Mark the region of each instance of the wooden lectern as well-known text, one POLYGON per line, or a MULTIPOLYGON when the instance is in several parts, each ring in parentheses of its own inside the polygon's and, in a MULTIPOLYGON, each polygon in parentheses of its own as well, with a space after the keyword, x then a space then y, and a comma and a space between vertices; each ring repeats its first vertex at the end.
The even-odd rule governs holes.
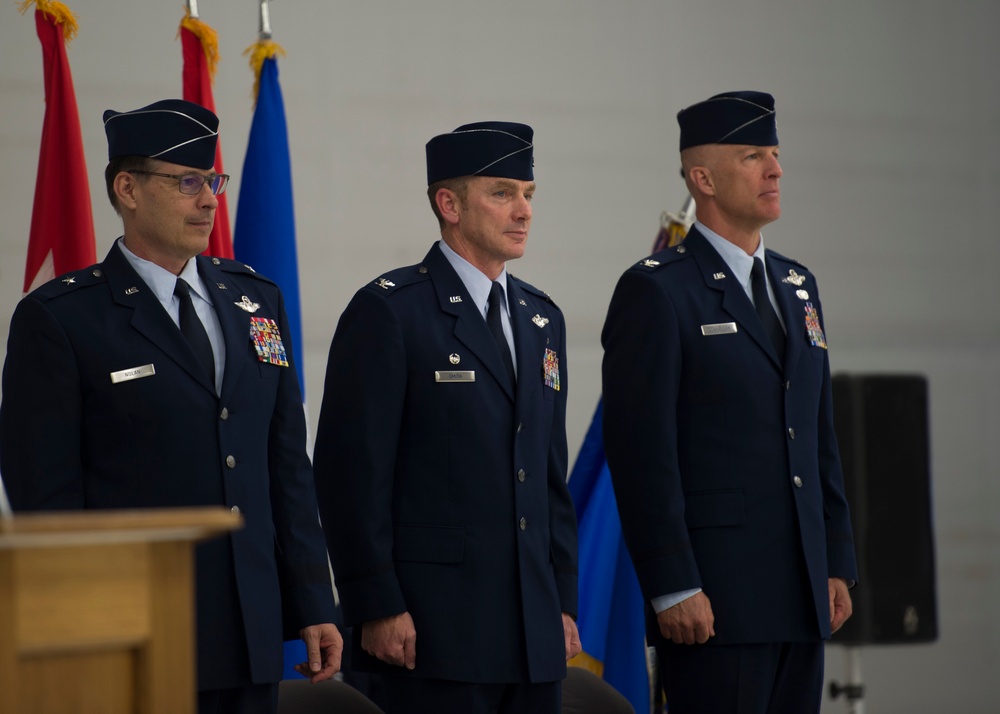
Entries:
POLYGON ((194 626, 194 543, 240 528, 243 519, 223 507, 118 511, 104 510, 17 514, 0 520, 0 714, 193 714, 196 710, 194 626))

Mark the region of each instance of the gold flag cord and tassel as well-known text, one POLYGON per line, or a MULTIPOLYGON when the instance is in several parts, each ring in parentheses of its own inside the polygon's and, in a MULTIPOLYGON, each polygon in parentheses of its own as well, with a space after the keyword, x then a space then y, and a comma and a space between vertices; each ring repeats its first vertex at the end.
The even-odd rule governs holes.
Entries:
POLYGON ((18 4, 18 9, 21 14, 25 14, 28 9, 34 5, 38 11, 51 18, 54 23, 62 27, 64 40, 68 42, 75 38, 79 29, 76 17, 66 5, 56 0, 24 0, 18 4))

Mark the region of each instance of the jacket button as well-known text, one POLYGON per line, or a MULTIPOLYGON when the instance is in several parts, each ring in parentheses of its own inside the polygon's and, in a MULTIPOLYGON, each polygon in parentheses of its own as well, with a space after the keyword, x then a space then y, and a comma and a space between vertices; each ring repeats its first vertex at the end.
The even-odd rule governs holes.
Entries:
POLYGON ((524 482, 526 478, 526 474, 524 470, 520 469, 517 473, 517 478, 519 482, 524 482))
POLYGON ((790 381, 786 381, 784 384, 784 387, 785 391, 789 391, 791 386, 791 385, 790 381))
POLYGON ((226 464, 230 469, 235 468, 236 464, 236 458, 232 455, 228 455, 226 458, 226 464))
POLYGON ((803 482, 800 476, 796 475, 795 475, 793 479, 793 482, 796 487, 801 488, 803 484, 803 482))
POLYGON ((519 521, 519 527, 522 531, 526 530, 527 526, 527 521, 525 517, 521 517, 519 521))
POLYGON ((219 415, 221 420, 227 420, 229 415, 228 409, 225 407, 223 407, 219 415))
POLYGON ((237 506, 232 506, 230 510, 232 511, 230 512, 236 515, 240 515, 241 513, 241 509, 237 506))
POLYGON ((788 434, 790 439, 795 439, 795 432, 794 428, 788 428, 788 434))
POLYGON ((516 433, 520 434, 523 428, 523 423, 518 423, 517 427, 516 428, 516 433))

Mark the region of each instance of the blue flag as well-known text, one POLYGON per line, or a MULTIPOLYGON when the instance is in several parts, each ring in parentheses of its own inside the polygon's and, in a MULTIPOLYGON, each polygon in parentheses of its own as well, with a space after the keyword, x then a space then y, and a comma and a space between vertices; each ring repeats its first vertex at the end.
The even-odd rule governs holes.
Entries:
MULTIPOLYGON (((275 282, 283 293, 291 336, 282 336, 283 340, 290 339, 295 359, 300 388, 305 394, 302 348, 302 333, 291 168, 285 115, 276 59, 272 56, 263 60, 259 77, 259 90, 244 163, 234 236, 234 256, 275 282)), ((302 678, 294 669, 294 665, 307 660, 306 648, 301 640, 286 642, 284 648, 284 678, 302 678)))
POLYGON ((302 332, 291 169, 286 122, 276 60, 272 57, 263 61, 259 81, 259 91, 244 163, 234 236, 234 253, 236 257, 276 283, 282 290, 291 333, 291 339, 301 391, 305 394, 302 351, 302 332))
POLYGON ((604 452, 602 434, 603 404, 599 402, 568 482, 578 518, 579 562, 579 583, 578 624, 583 650, 571 663, 594 671, 629 700, 636 712, 649 712, 650 695, 646 655, 643 602, 637 578, 624 542, 609 471, 604 452))

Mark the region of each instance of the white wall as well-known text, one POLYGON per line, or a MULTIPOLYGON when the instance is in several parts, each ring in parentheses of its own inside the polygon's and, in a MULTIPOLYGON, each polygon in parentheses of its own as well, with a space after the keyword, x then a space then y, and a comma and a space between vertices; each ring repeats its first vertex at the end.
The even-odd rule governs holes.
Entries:
MULTIPOLYGON (((437 229, 426 202, 423 146, 427 139, 471 120, 498 119, 528 122, 536 128, 536 213, 528 255, 510 268, 548 291, 566 312, 570 334, 570 450, 575 455, 599 394, 600 330, 614 281, 626 266, 649 251, 663 210, 678 210, 686 193, 678 174, 676 111, 714 93, 734 89, 763 89, 776 95, 784 167, 784 218, 766 230, 767 244, 804 262, 820 275, 834 370, 916 372, 929 376, 942 638, 932 645, 864 650, 864 670, 871 712, 996 711, 992 680, 1000 669, 1000 474, 991 448, 1000 424, 1000 317, 994 288, 1000 251, 992 208, 1000 191, 1000 95, 997 80, 1000 3, 990 0, 846 0, 832 4, 791 0, 578 0, 295 2, 278 0, 270 7, 275 38, 289 53, 279 63, 291 135, 303 306, 307 390, 313 423, 317 416, 326 351, 340 312, 359 285, 389 268, 420 260, 437 229)), ((100 258, 120 231, 118 220, 102 194, 106 148, 100 118, 104 108, 130 109, 180 93, 181 49, 176 34, 183 2, 67 0, 81 22, 80 35, 69 48, 91 178, 100 258)), ((6 340, 7 319, 20 295, 43 109, 40 51, 31 14, 21 18, 10 1, 0 11, 0 213, 0 339, 6 340)), ((257 38, 256 1, 201 0, 201 17, 219 31, 222 61, 215 89, 234 218, 250 118, 251 75, 240 52, 257 38)), ((842 679, 843 650, 830 647, 827 674, 842 679)), ((825 705, 825 711, 846 711, 843 701, 825 705)))

